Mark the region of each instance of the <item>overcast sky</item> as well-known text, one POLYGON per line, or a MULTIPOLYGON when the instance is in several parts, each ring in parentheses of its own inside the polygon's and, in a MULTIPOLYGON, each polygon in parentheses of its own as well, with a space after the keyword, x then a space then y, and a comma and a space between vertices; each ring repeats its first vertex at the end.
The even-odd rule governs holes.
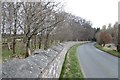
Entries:
POLYGON ((107 24, 112 23, 112 26, 117 20, 118 22, 118 3, 120 0, 66 0, 62 0, 62 2, 64 1, 65 7, 65 11, 73 14, 77 16, 79 16, 86 19, 87 20, 88 20, 92 21, 93 25, 93 27, 102 27, 104 25, 109 25, 107 24))
POLYGON ((65 11, 73 14, 77 16, 79 16, 86 19, 86 20, 90 20, 93 24, 93 27, 102 27, 104 25, 108 25, 110 23, 113 25, 117 20, 118 22, 118 3, 120 0, 54 0, 57 1, 61 2, 65 5, 64 6, 65 11))

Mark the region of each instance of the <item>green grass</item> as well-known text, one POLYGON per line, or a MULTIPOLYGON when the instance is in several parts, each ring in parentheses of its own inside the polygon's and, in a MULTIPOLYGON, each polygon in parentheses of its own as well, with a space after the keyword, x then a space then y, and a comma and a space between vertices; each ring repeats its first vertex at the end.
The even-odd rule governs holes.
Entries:
POLYGON ((105 48, 100 45, 96 43, 94 46, 99 49, 108 53, 112 55, 120 58, 120 53, 114 50, 112 50, 105 48))
POLYGON ((83 75, 81 71, 77 56, 76 51, 76 49, 79 48, 77 47, 81 45, 79 44, 76 45, 70 48, 67 54, 66 55, 64 63, 62 69, 60 77, 60 80, 64 78, 66 78, 70 80, 71 79, 75 78, 79 78, 79 80, 83 80, 83 75))
POLYGON ((7 45, 5 48, 3 44, 2 46, 2 60, 3 62, 8 60, 14 57, 15 56, 21 56, 23 59, 25 55, 25 48, 23 43, 17 42, 16 47, 16 53, 14 54, 12 54, 12 49, 10 50, 9 51, 7 45))
POLYGON ((12 54, 12 50, 2 50, 2 58, 3 62, 12 58, 16 56, 20 56, 24 58, 25 54, 24 51, 17 49, 16 52, 16 54, 12 54))
MULTIPOLYGON (((16 44, 16 53, 14 54, 12 54, 12 50, 8 50, 8 47, 6 45, 5 48, 3 44, 2 47, 2 52, 1 50, 2 59, 0 59, 0 64, 3 60, 3 62, 13 58, 15 56, 20 56, 21 58, 25 58, 25 54, 26 50, 25 52, 25 47, 24 43, 20 41, 21 42, 17 41, 16 44)), ((54 45, 58 43, 55 41, 53 43, 49 43, 49 47, 54 45)), ((35 46, 31 45, 30 49, 31 47, 31 51, 32 53, 35 49, 35 46)), ((43 49, 44 45, 42 44, 41 48, 43 49)), ((38 42, 36 47, 37 47, 38 50, 38 42)))

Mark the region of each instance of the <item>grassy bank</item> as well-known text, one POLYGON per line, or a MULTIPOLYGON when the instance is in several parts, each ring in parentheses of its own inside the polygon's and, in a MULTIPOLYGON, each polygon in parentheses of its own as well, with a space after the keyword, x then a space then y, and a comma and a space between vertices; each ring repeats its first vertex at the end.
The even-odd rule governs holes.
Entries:
POLYGON ((75 78, 79 78, 79 80, 83 80, 83 75, 81 71, 77 56, 76 51, 76 49, 79 48, 77 47, 81 45, 79 44, 76 45, 70 48, 67 54, 66 55, 64 63, 62 69, 60 77, 60 80, 62 80, 62 78, 66 78, 70 80, 71 79, 75 78))
POLYGON ((114 50, 106 49, 108 48, 103 47, 100 45, 96 43, 95 46, 97 48, 108 53, 112 55, 120 58, 120 53, 114 50))
MULTIPOLYGON (((2 47, 1 53, 2 59, 0 60, 0 64, 2 60, 4 63, 6 61, 15 57, 15 56, 19 56, 21 58, 25 58, 25 54, 26 50, 25 51, 26 48, 23 42, 21 41, 16 41, 15 52, 15 54, 12 54, 12 49, 10 50, 8 49, 8 45, 6 44, 4 44, 8 42, 4 42, 5 43, 0 46, 2 47)), ((39 46, 37 42, 36 47, 34 47, 36 46, 31 43, 30 48, 32 53, 35 49, 39 49, 39 46)), ((52 46, 56 45, 59 41, 54 41, 50 43, 49 41, 49 47, 52 46)), ((41 49, 45 48, 44 47, 44 44, 42 42, 41 49)))

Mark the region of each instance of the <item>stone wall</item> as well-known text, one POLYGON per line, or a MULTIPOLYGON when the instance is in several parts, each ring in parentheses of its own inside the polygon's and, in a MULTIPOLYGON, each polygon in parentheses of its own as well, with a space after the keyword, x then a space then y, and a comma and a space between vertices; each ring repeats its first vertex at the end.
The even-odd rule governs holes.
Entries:
POLYGON ((46 50, 38 49, 33 52, 32 55, 25 59, 19 59, 15 58, 4 63, 3 62, 2 69, 2 78, 59 78, 62 68, 63 63, 65 58, 65 56, 69 48, 74 45, 80 43, 86 43, 84 42, 65 42, 63 43, 57 44, 57 45, 50 48, 46 50))

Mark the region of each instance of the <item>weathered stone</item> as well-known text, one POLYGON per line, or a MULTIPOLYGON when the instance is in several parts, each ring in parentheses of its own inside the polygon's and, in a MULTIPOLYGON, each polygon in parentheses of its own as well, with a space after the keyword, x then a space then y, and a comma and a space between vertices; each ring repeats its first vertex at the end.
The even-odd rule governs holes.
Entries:
POLYGON ((15 59, 17 58, 8 61, 3 64, 2 67, 3 68, 2 71, 2 77, 5 78, 18 78, 16 79, 24 78, 26 80, 30 78, 34 79, 32 80, 39 78, 37 79, 42 78, 59 78, 62 67, 63 61, 64 63, 65 54, 66 54, 68 49, 74 44, 77 44, 73 42, 69 42, 69 46, 67 41, 63 43, 59 43, 58 45, 54 46, 53 47, 46 50, 40 49, 35 50, 32 54, 32 55, 25 59, 15 59))
POLYGON ((22 60, 16 59, 15 57, 15 59, 5 62, 2 66, 2 77, 5 78, 10 78, 15 77, 15 75, 20 65, 21 66, 22 65, 24 61, 22 60))
POLYGON ((58 53, 58 52, 52 49, 47 49, 47 51, 46 55, 51 56, 48 58, 53 58, 51 59, 55 58, 58 53))
POLYGON ((59 53, 63 50, 63 47, 59 45, 55 46, 54 46, 51 48, 59 53))
POLYGON ((15 78, 38 78, 41 73, 42 69, 40 68, 38 68, 40 67, 34 64, 37 64, 30 61, 25 61, 18 69, 15 75, 15 78))
POLYGON ((31 56, 27 58, 26 57, 26 61, 33 62, 37 65, 40 67, 38 68, 42 68, 41 69, 47 66, 48 62, 48 59, 44 57, 46 56, 41 55, 33 55, 31 56))
POLYGON ((36 64, 35 66, 35 63, 30 62, 24 59, 20 60, 21 59, 14 59, 12 60, 11 60, 7 62, 4 64, 3 63, 2 70, 2 78, 37 78, 38 77, 38 73, 39 75, 41 70, 36 64))
POLYGON ((46 53, 46 51, 42 49, 37 49, 32 53, 33 55, 38 54, 42 54, 46 53))

